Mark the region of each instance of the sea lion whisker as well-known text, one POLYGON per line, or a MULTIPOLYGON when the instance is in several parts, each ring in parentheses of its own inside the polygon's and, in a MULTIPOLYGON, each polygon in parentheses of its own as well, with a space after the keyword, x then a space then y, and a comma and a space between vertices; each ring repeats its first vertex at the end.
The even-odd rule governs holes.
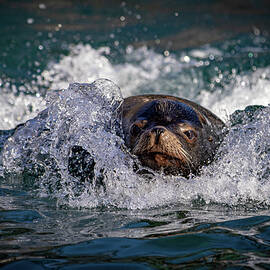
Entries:
POLYGON ((180 155, 181 157, 182 155, 185 159, 186 163, 191 163, 191 156, 183 149, 179 149, 180 155))
POLYGON ((182 143, 181 145, 181 141, 180 143, 179 140, 177 144, 180 146, 176 148, 178 150, 176 151, 181 151, 181 153, 186 159, 190 161, 192 158, 192 156, 185 150, 184 149, 182 143))
POLYGON ((187 152, 182 149, 178 151, 180 151, 180 156, 183 155, 181 156, 185 158, 184 162, 186 166, 190 169, 193 167, 192 164, 191 157, 188 157, 187 152))
POLYGON ((190 160, 192 159, 192 156, 186 151, 182 148, 181 147, 181 151, 189 161, 190 160))

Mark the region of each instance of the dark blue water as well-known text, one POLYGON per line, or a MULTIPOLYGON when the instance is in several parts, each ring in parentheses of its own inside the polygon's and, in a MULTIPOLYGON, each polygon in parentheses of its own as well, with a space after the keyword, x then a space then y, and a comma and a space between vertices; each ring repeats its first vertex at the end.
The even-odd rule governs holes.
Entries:
POLYGON ((0 117, 1 176, 0 184, 0 264, 3 269, 243 269, 270 269, 270 165, 270 125, 269 121, 270 85, 270 6, 268 1, 87 1, 40 1, 0 1, 0 117), (124 97, 141 93, 154 93, 171 94, 191 99, 203 105, 221 117, 229 127, 229 132, 219 151, 217 159, 202 171, 201 175, 190 179, 156 174, 150 181, 134 173, 130 156, 123 149, 123 141, 117 134, 117 124, 112 113, 124 97), (94 179, 99 179, 101 169, 105 176, 105 189, 81 182, 68 174, 67 159, 70 147, 75 144, 82 146, 93 154, 97 163, 94 179), (10 129, 34 117, 27 125, 14 134, 10 129), (109 123, 114 123, 113 128, 108 132, 109 123), (46 108, 45 113, 37 114, 46 108))

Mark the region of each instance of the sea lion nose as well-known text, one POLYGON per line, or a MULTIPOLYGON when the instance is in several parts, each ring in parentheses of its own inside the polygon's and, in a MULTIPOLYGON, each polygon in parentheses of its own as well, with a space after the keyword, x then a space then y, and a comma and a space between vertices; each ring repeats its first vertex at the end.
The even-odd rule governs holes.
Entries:
POLYGON ((159 142, 160 135, 165 132, 165 128, 161 127, 155 127, 153 128, 152 129, 152 133, 155 133, 155 144, 158 144, 159 142))

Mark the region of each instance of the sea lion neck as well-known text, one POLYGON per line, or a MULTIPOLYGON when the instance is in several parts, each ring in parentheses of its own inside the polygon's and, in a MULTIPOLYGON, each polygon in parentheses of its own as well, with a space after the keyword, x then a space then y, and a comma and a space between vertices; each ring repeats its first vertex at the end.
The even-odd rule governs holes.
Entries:
POLYGON ((184 122, 186 121, 191 122, 198 127, 202 127, 199 119, 196 112, 189 106, 181 102, 167 99, 166 97, 162 99, 154 100, 145 104, 137 113, 135 117, 141 119, 145 119, 153 121, 157 123, 168 124, 172 122, 184 122))

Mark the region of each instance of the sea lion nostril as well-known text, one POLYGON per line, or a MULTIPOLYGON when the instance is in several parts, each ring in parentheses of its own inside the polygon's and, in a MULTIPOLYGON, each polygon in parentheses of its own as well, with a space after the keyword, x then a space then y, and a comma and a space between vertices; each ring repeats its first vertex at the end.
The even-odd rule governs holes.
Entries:
POLYGON ((159 134, 159 135, 165 131, 166 130, 162 127, 155 127, 151 130, 157 134, 159 134))
POLYGON ((155 139, 155 144, 158 144, 159 140, 161 134, 164 133, 165 129, 162 127, 154 127, 152 130, 153 134, 154 132, 156 136, 155 139))

